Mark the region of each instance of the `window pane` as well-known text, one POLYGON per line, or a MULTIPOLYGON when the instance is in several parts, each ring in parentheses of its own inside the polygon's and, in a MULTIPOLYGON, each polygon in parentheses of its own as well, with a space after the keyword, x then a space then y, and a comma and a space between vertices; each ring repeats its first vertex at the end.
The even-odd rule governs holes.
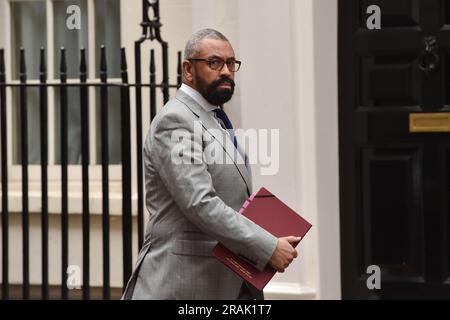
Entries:
POLYGON ((99 77, 100 55, 100 50, 99 49, 101 45, 105 45, 108 65, 108 73, 109 77, 120 77, 120 49, 121 45, 120 28, 120 0, 95 0, 95 20, 96 52, 97 50, 96 59, 96 76, 99 77))
POLYGON ((46 10, 44 1, 26 1, 22 2, 11 2, 12 26, 12 61, 13 65, 12 75, 13 79, 19 79, 20 47, 25 48, 25 53, 28 79, 39 79, 39 65, 40 47, 46 47, 46 10))
MULTIPOLYGON (((106 50, 108 78, 116 78, 120 77, 120 49, 121 45, 120 28, 120 0, 95 0, 95 9, 96 61, 96 76, 99 77, 100 61, 100 46, 105 44, 106 50)), ((108 137, 109 159, 109 164, 121 164, 121 137, 120 114, 120 92, 119 88, 109 88, 108 101, 108 137)), ((101 164, 101 144, 100 95, 98 89, 97 98, 97 122, 97 162, 101 164)))
MULTIPOLYGON (((27 125, 28 161, 29 164, 40 164, 41 157, 40 152, 40 121, 39 98, 39 89, 36 87, 29 87, 26 92, 27 104, 27 117, 28 127, 27 125)), ((12 99, 13 125, 13 164, 22 164, 22 159, 21 148, 22 144, 21 135, 21 130, 22 126, 21 123, 20 100, 20 92, 19 88, 13 88, 12 93, 13 101, 12 99)))
MULTIPOLYGON (((59 78, 61 57, 60 51, 61 47, 65 47, 67 68, 67 77, 72 78, 79 79, 80 49, 86 48, 85 56, 87 62, 89 57, 88 38, 88 23, 87 0, 59 0, 53 2, 54 6, 54 32, 55 54, 55 78, 59 78), (79 29, 71 27, 78 22, 74 19, 79 13, 79 29), (75 6, 75 11, 71 10, 67 13, 70 6, 75 6), (68 27, 68 20, 71 28, 68 27)), ((81 115, 80 103, 79 88, 72 87, 68 89, 67 105, 68 111, 68 160, 69 164, 81 164, 81 124, 80 119, 81 115)), ((61 152, 60 143, 61 139, 60 116, 60 99, 59 90, 56 90, 55 99, 55 117, 56 121, 55 132, 56 132, 55 159, 56 164, 61 164, 61 152)))
MULTIPOLYGON (((23 2, 11 2, 11 13, 12 21, 11 26, 12 36, 11 40, 12 56, 12 78, 16 80, 19 79, 20 47, 25 48, 25 53, 27 76, 28 80, 39 78, 40 48, 46 46, 46 10, 44 1, 25 1, 23 2)), ((27 101, 28 133, 27 137, 28 147, 28 158, 30 164, 40 164, 40 129, 39 94, 37 88, 27 88, 27 101)), ((12 126, 13 134, 13 164, 21 164, 21 152, 20 148, 21 144, 20 102, 19 89, 13 89, 13 102, 12 111, 14 120, 12 126)))
MULTIPOLYGON (((121 122, 120 111, 121 113, 120 104, 120 88, 116 87, 110 87, 108 93, 108 138, 109 160, 109 164, 121 164, 121 122)), ((101 122, 100 89, 98 89, 97 92, 96 126, 97 146, 97 163, 101 164, 102 159, 101 148, 101 122)))
POLYGON ((59 0, 54 2, 54 32, 55 54, 55 63, 54 67, 55 73, 55 78, 58 78, 60 67, 60 51, 61 47, 65 47, 66 51, 67 69, 67 74, 68 78, 79 78, 79 71, 80 51, 81 47, 86 49, 86 58, 88 58, 88 33, 87 4, 86 0, 59 0), (69 29, 67 25, 67 21, 74 22, 71 17, 78 12, 67 14, 67 9, 73 5, 79 7, 80 19, 80 29, 69 29))
MULTIPOLYGON (((69 86, 67 95, 68 107, 67 111, 68 117, 68 159, 68 164, 81 164, 81 118, 80 95, 80 88, 70 87, 69 86)), ((55 146, 56 153, 55 154, 55 164, 61 164, 61 118, 60 90, 56 89, 55 92, 55 122, 56 124, 55 129, 56 133, 55 146)))

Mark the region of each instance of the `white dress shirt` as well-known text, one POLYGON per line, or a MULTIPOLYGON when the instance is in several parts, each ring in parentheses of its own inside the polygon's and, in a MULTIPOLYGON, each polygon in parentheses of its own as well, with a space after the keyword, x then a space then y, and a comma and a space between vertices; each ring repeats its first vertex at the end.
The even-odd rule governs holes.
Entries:
POLYGON ((183 83, 180 88, 179 90, 181 90, 195 100, 212 118, 219 126, 221 128, 231 137, 230 133, 226 130, 225 131, 224 126, 221 122, 217 117, 214 111, 214 110, 219 109, 219 106, 215 106, 209 103, 198 91, 187 85, 183 83))
MULTIPOLYGON (((234 133, 230 133, 229 131, 224 128, 225 126, 219 118, 218 119, 214 110, 219 109, 219 106, 215 106, 211 104, 196 90, 185 84, 183 82, 179 90, 181 90, 195 100, 211 117, 218 125, 221 129, 225 131, 231 140, 232 142, 234 139, 234 133)), ((246 161, 245 153, 239 146, 237 149, 242 157, 246 161)), ((247 161, 246 164, 247 166, 247 161)))

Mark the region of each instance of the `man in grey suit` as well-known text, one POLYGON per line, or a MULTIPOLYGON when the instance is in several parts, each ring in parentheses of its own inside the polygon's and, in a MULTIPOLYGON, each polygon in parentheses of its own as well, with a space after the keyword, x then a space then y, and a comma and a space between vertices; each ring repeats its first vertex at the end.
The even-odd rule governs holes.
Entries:
POLYGON ((183 65, 183 84, 174 98, 167 103, 152 122, 144 147, 146 198, 146 205, 150 215, 143 247, 138 257, 135 269, 124 292, 122 299, 262 299, 263 295, 244 281, 211 255, 212 249, 219 241, 232 251, 254 265, 257 269, 262 270, 268 263, 279 272, 283 271, 298 254, 291 244, 300 239, 292 236, 277 238, 237 212, 250 195, 252 187, 250 168, 245 153, 237 143, 229 120, 221 106, 232 98, 234 90, 234 76, 240 65, 228 40, 220 32, 210 29, 204 29, 195 33, 187 43, 183 65))

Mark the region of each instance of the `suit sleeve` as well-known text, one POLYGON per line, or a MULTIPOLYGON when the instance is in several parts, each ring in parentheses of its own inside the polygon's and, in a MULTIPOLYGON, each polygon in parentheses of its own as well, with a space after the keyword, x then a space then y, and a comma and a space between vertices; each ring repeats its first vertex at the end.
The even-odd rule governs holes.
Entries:
POLYGON ((202 145, 202 131, 194 130, 194 119, 186 119, 175 113, 167 113, 155 122, 151 132, 151 136, 144 149, 145 155, 151 157, 155 167, 158 171, 163 182, 169 191, 177 205, 185 215, 187 219, 204 232, 223 244, 233 252, 245 258, 261 271, 270 259, 277 245, 277 238, 247 218, 239 214, 226 204, 217 196, 213 186, 212 179, 205 163, 202 159, 203 154, 202 145))

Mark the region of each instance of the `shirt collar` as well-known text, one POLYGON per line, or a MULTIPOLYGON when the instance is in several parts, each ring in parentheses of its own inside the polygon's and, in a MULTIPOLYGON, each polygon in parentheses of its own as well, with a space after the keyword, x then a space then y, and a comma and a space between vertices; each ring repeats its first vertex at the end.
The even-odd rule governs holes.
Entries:
POLYGON ((180 90, 181 90, 192 98, 204 109, 208 112, 210 112, 214 110, 220 108, 217 106, 215 106, 209 103, 199 92, 188 85, 182 83, 180 90))

